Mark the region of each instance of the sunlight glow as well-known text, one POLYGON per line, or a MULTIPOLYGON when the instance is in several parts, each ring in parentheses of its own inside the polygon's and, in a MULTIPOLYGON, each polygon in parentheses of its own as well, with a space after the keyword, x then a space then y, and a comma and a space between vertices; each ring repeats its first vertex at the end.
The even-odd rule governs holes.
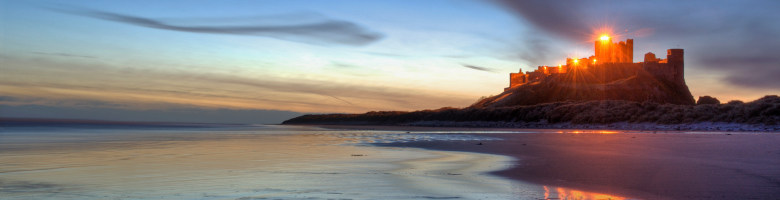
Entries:
POLYGON ((604 41, 609 40, 610 36, 609 38, 607 35, 603 35, 599 38, 604 41))

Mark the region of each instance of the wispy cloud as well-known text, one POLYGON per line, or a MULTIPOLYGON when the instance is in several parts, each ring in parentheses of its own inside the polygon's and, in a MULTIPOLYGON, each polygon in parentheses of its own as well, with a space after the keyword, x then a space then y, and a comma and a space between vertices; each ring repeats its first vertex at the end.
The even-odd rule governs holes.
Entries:
POLYGON ((86 58, 88 58, 93 59, 97 57, 92 56, 81 55, 62 53, 53 53, 35 52, 30 52, 30 53, 42 55, 53 56, 71 57, 86 58))
POLYGON ((482 71, 493 73, 497 73, 498 72, 494 69, 493 69, 482 67, 466 64, 462 64, 461 62, 461 66, 472 69, 482 71))
POLYGON ((217 20, 199 19, 197 23, 190 19, 155 19, 137 16, 79 8, 65 7, 49 8, 55 11, 132 25, 143 27, 165 30, 196 33, 243 35, 248 35, 274 38, 291 41, 322 45, 346 45, 359 46, 366 45, 381 39, 384 35, 352 22, 332 19, 319 15, 306 15, 301 17, 306 19, 302 21, 297 19, 286 17, 275 18, 274 16, 262 17, 253 17, 222 19, 217 20))
POLYGON ((588 23, 582 17, 581 13, 585 12, 582 5, 587 4, 587 2, 579 1, 526 1, 504 0, 490 0, 512 11, 520 17, 543 31, 565 37, 570 38, 577 38, 581 37, 581 31, 589 31, 588 23))
POLYGON ((334 61, 331 61, 331 64, 329 65, 342 68, 359 68, 360 66, 347 63, 334 61))
POLYGON ((381 56, 385 57, 402 58, 415 57, 411 55, 398 54, 394 53, 378 52, 362 52, 369 55, 381 56))
POLYGON ((353 105, 356 105, 350 102, 335 96, 327 94, 322 94, 320 95, 328 96, 330 97, 346 103, 350 105, 351 105, 355 106, 353 105))
POLYGON ((171 70, 157 68, 115 67, 104 66, 99 63, 76 63, 65 60, 38 58, 34 59, 2 58, 3 64, 0 68, 4 73, 0 75, 0 94, 11 98, 0 98, 0 103, 14 105, 29 104, 59 106, 88 107, 88 106, 126 109, 137 108, 146 109, 180 107, 200 107, 246 109, 271 109, 282 108, 303 112, 363 112, 371 110, 410 110, 469 104, 473 99, 439 91, 433 92, 418 88, 394 87, 363 82, 357 83, 349 83, 326 79, 293 79, 256 74, 248 76, 243 75, 171 70))
MULTIPOLYGON (((4 111, 0 113, 0 117, 19 118, 46 118, 69 119, 85 119, 127 121, 156 122, 184 122, 217 123, 278 124, 285 120, 305 114, 297 112, 278 110, 256 109, 221 109, 199 108, 177 108, 155 109, 140 110, 136 109, 127 109, 107 107, 85 107, 35 105, 28 104, 22 105, 1 105, 4 111)), ((41 185, 29 185, 28 187, 41 187, 41 185)), ((0 181, 0 186, 5 185, 0 181)))

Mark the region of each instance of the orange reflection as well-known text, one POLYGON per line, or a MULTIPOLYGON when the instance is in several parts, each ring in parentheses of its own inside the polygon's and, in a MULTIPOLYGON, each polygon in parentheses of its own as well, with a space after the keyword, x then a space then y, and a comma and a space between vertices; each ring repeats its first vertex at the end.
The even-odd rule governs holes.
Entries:
POLYGON ((547 186, 543 186, 544 190, 545 190, 544 197, 546 199, 550 198, 549 197, 549 190, 547 186))
POLYGON ((618 131, 613 131, 601 130, 585 131, 575 130, 573 131, 558 131, 558 133, 563 133, 580 134, 580 133, 587 134, 612 134, 621 133, 618 131))
POLYGON ((547 186, 544 186, 545 191, 545 195, 544 199, 550 199, 573 200, 624 200, 629 198, 605 194, 588 192, 559 187, 555 189, 553 193, 551 193, 547 186))

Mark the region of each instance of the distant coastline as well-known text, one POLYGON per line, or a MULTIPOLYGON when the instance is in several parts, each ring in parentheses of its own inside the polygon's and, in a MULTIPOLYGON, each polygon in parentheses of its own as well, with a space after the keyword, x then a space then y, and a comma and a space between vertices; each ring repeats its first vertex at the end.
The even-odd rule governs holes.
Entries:
POLYGON ((547 129, 592 129, 668 131, 745 131, 780 132, 780 98, 776 95, 769 95, 754 101, 745 103, 736 101, 722 104, 679 105, 650 102, 638 102, 615 100, 587 101, 580 102, 568 101, 534 105, 493 108, 453 108, 447 107, 434 110, 424 110, 408 112, 398 111, 374 111, 362 114, 327 114, 305 115, 288 120, 282 123, 286 125, 298 124, 321 125, 380 125, 403 126, 444 127, 518 128, 547 129))
POLYGON ((10 118, 0 117, 0 127, 5 128, 25 128, 34 127, 39 128, 43 127, 56 128, 125 128, 208 128, 224 126, 239 126, 243 124, 208 123, 194 123, 172 122, 147 122, 125 121, 90 120, 84 119, 59 119, 37 118, 10 118))

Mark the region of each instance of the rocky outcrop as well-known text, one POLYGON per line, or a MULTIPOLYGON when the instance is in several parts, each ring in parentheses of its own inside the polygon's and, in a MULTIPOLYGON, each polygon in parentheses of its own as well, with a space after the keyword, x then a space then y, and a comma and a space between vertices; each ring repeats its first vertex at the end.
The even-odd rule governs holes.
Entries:
POLYGON ((700 96, 696 104, 698 105, 711 104, 720 104, 720 101, 716 98, 708 96, 700 96))

